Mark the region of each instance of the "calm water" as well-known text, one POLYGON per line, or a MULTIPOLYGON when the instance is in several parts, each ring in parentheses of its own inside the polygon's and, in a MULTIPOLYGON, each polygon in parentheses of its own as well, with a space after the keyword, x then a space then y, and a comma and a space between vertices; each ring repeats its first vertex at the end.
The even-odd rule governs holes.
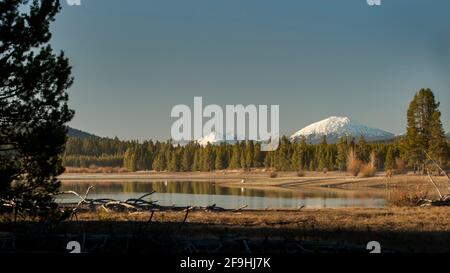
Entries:
MULTIPOLYGON (((304 191, 281 189, 256 189, 233 187, 228 187, 222 184, 217 184, 213 182, 195 181, 175 181, 135 182, 131 181, 117 182, 98 181, 94 182, 67 182, 63 183, 63 190, 72 190, 83 195, 90 184, 96 188, 92 190, 87 198, 110 198, 118 200, 125 200, 129 198, 136 198, 148 192, 157 191, 147 199, 151 200, 158 200, 158 204, 162 205, 193 206, 206 206, 214 204, 227 209, 233 209, 245 205, 250 209, 281 208, 297 208, 301 206, 320 208, 329 207, 382 207, 386 204, 383 196, 374 196, 370 194, 356 195, 350 192, 338 191, 331 189, 323 191, 304 191)), ((58 202, 76 202, 79 200, 71 195, 64 195, 59 197, 58 202)))

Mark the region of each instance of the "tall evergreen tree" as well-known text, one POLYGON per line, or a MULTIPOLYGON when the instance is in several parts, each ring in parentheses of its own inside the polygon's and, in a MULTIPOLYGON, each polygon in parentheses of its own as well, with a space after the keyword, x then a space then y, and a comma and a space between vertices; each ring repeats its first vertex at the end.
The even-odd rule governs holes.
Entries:
POLYGON ((251 141, 247 141, 246 145, 245 154, 245 164, 247 168, 250 168, 254 166, 254 161, 253 163, 254 157, 254 146, 253 141, 249 140, 251 141))
POLYGON ((396 169, 395 155, 393 147, 389 146, 388 150, 387 151, 385 162, 384 164, 385 170, 391 170, 391 171, 396 169))
POLYGON ((60 10, 61 6, 58 0, 29 1, 25 0, 2 0, 0 4, 0 200, 11 200, 18 212, 41 216, 47 216, 48 212, 56 208, 53 198, 54 194, 58 192, 60 183, 56 177, 64 171, 61 156, 64 151, 67 130, 66 123, 72 119, 74 112, 68 108, 68 95, 66 91, 72 84, 71 69, 69 62, 62 52, 56 56, 50 45, 50 23, 54 21, 56 15, 60 10))
POLYGON ((337 145, 337 148, 336 165, 339 171, 345 171, 346 169, 347 158, 348 150, 348 144, 347 139, 346 137, 342 137, 337 145))
POLYGON ((359 160, 366 162, 368 162, 370 158, 370 154, 371 152, 370 148, 365 139, 363 135, 362 134, 357 144, 356 145, 356 154, 359 160))
POLYGON ((414 97, 409 106, 407 113, 407 132, 406 136, 402 142, 401 148, 404 159, 412 166, 416 169, 424 170, 425 168, 424 164, 426 159, 425 151, 442 161, 445 157, 445 140, 441 120, 440 122, 439 102, 436 102, 433 92, 429 89, 421 89, 414 97))
POLYGON ((234 144, 236 145, 233 145, 229 168, 232 169, 237 169, 241 168, 241 156, 240 145, 238 144, 234 144))

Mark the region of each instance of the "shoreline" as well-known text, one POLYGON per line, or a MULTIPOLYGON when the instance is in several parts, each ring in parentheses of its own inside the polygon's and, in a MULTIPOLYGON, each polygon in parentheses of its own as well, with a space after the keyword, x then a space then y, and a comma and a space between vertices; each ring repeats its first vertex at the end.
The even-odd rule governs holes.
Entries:
MULTIPOLYGON (((185 172, 181 173, 159 172, 110 173, 65 173, 58 177, 63 184, 91 182, 96 183, 108 182, 115 183, 140 182, 155 182, 164 181, 169 183, 172 181, 191 181, 212 182, 227 187, 235 187, 253 189, 271 189, 293 191, 300 191, 304 190, 315 191, 333 191, 361 193, 368 192, 383 195, 387 192, 398 190, 413 190, 419 188, 428 191, 431 196, 436 196, 434 188, 426 176, 408 174, 396 175, 392 177, 386 177, 384 173, 378 173, 376 176, 367 178, 355 177, 343 172, 331 172, 327 173, 309 172, 305 172, 304 176, 298 177, 296 172, 278 172, 276 178, 269 178, 270 172, 254 171, 249 172, 235 171, 227 172, 185 172)), ((436 183, 446 189, 449 182, 446 177, 435 177, 436 183)))

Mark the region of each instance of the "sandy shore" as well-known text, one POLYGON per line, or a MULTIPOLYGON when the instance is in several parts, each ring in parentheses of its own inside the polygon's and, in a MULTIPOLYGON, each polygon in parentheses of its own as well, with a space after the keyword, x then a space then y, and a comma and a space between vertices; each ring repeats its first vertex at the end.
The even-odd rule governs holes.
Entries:
MULTIPOLYGON (((411 174, 397 175, 389 178, 383 173, 379 173, 376 177, 366 178, 354 177, 346 173, 338 172, 321 173, 315 172, 305 172, 304 177, 298 177, 295 172, 279 172, 277 178, 270 178, 270 172, 258 171, 247 172, 235 171, 229 171, 225 172, 188 172, 180 173, 158 172, 114 173, 65 173, 59 177, 63 183, 78 182, 123 182, 132 181, 136 182, 163 181, 209 181, 223 184, 229 187, 262 188, 270 188, 288 190, 331 191, 329 190, 362 193, 369 191, 374 194, 386 194, 386 190, 395 190, 399 189, 408 190, 415 190, 419 189, 428 191, 433 197, 436 193, 433 186, 429 181, 428 177, 411 174)), ((444 190, 448 190, 449 183, 447 177, 436 177, 435 179, 439 187, 444 190)))

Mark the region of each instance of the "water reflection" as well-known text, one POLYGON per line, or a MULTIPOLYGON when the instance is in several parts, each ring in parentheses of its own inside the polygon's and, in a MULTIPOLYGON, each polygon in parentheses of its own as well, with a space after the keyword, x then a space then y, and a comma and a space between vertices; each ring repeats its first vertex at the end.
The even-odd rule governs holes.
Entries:
MULTIPOLYGON (((148 192, 157 191, 150 199, 157 200, 160 205, 197 206, 207 206, 212 204, 229 209, 235 208, 245 205, 252 209, 279 208, 296 208, 301 206, 312 207, 382 207, 386 204, 383 196, 364 193, 343 192, 331 189, 323 190, 291 190, 272 188, 261 188, 229 187, 223 184, 219 184, 212 181, 164 181, 148 182, 124 181, 120 182, 114 181, 98 181, 94 182, 71 182, 63 183, 63 190, 73 190, 79 193, 84 193, 90 185, 95 186, 95 190, 91 191, 89 198, 110 198, 122 200, 129 198, 135 198, 148 192)), ((61 196, 58 202, 74 202, 78 200, 72 196, 61 196)))

